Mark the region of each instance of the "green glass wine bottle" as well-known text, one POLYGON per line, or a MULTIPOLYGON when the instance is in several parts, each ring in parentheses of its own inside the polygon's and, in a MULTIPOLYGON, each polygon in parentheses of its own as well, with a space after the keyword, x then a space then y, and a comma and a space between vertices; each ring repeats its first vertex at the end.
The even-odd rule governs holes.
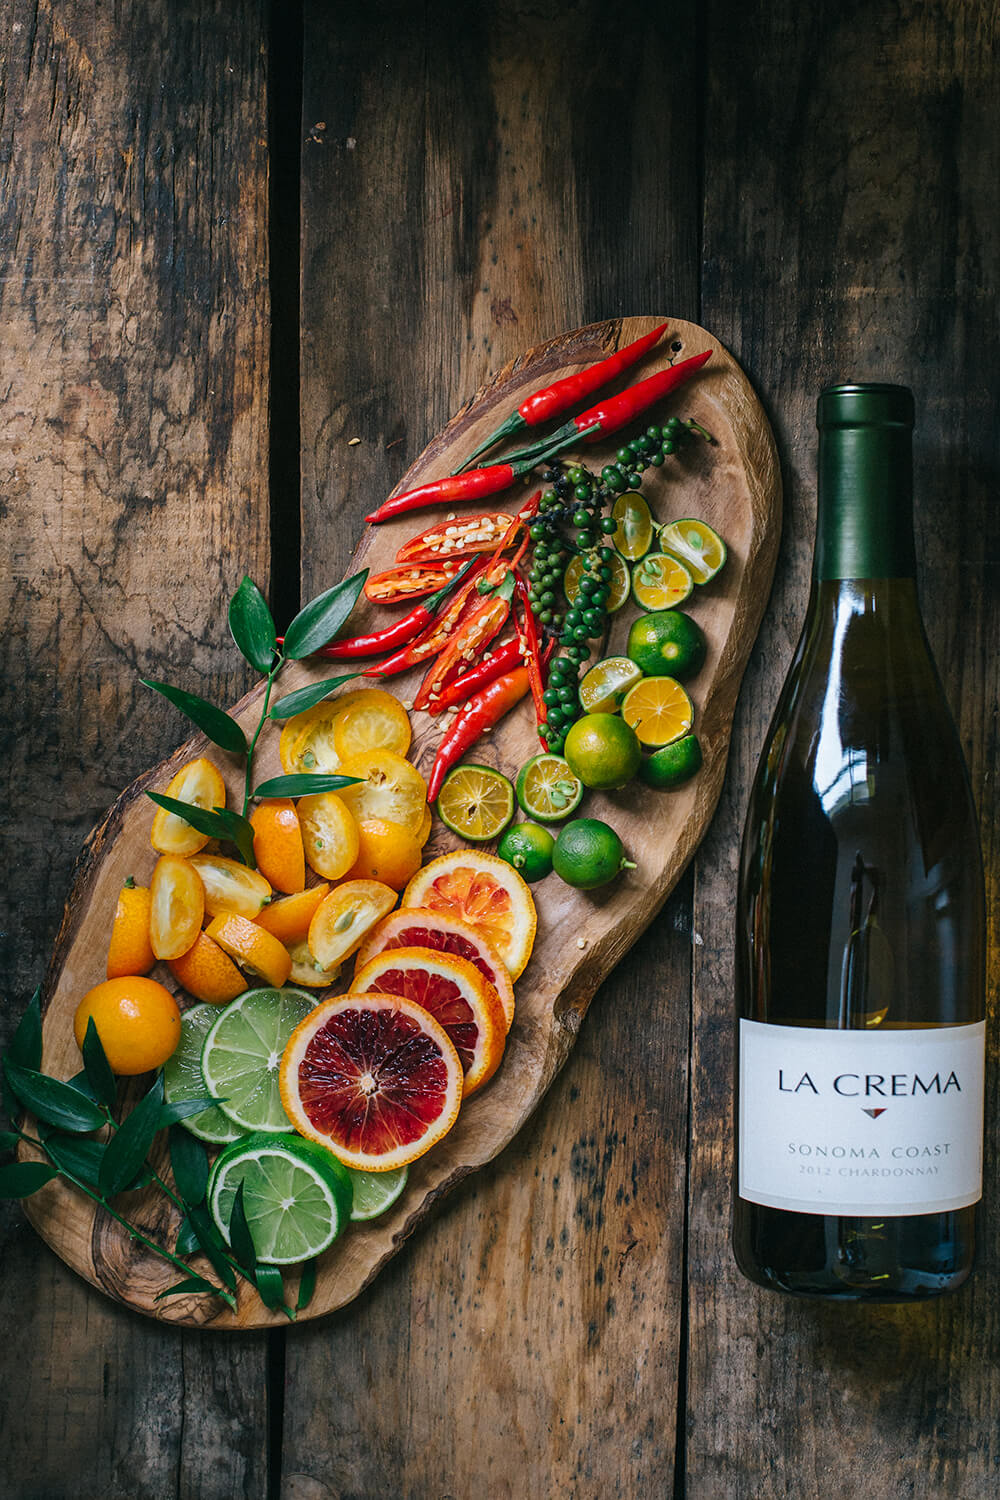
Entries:
POLYGON ((984 1044, 984 889, 977 823, 960 743, 926 639, 916 594, 912 512, 912 393, 877 383, 828 387, 819 397, 819 506, 812 586, 804 629, 768 733, 751 794, 742 850, 737 917, 737 1160, 733 1243, 739 1268, 760 1285, 795 1294, 881 1301, 918 1300, 959 1286, 973 1267, 976 1204, 981 1196, 984 1044))

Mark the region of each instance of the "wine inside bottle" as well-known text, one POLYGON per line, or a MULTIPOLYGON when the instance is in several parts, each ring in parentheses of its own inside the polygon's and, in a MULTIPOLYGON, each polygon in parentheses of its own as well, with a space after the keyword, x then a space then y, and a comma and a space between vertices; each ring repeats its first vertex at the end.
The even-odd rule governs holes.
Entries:
POLYGON ((973 1267, 976 1201, 981 1197, 984 1040, 984 890, 976 818, 960 744, 924 632, 916 594, 912 518, 912 396, 906 388, 868 384, 830 387, 819 397, 819 506, 812 586, 804 629, 770 727, 752 790, 743 842, 737 916, 737 1164, 733 1244, 741 1271, 763 1286, 803 1295, 893 1302, 924 1298, 959 1286, 973 1267))

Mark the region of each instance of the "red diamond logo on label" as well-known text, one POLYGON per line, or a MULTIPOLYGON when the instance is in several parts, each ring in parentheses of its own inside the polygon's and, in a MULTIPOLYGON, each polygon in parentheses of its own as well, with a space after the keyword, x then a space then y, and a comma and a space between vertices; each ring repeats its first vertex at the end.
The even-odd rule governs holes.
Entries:
POLYGON ((881 1114, 885 1112, 885 1107, 879 1108, 866 1108, 862 1111, 873 1119, 878 1118, 881 1114))

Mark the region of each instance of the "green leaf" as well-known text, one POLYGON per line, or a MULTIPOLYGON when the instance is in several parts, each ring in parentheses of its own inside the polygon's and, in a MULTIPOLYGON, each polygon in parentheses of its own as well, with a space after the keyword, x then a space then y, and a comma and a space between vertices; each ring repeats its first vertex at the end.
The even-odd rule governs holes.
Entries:
POLYGON ((149 1091, 139 1102, 119 1127, 108 1144, 99 1172, 99 1187, 103 1197, 110 1198, 128 1187, 140 1172, 159 1127, 159 1116, 163 1101, 163 1088, 162 1077, 158 1075, 149 1091))
POLYGON ((18 1132, 14 1131, 0 1131, 0 1151, 6 1151, 15 1149, 21 1138, 18 1132))
POLYGON ((302 773, 275 777, 263 783, 254 790, 253 797, 262 799, 275 798, 296 797, 337 790, 343 787, 358 782, 360 778, 340 776, 335 774, 319 773, 302 773))
POLYGON ((247 754, 247 743, 243 729, 228 713, 198 695, 179 689, 168 683, 140 678, 142 684, 162 695, 189 718, 210 740, 224 750, 237 754, 247 754))
POLYGON ((231 809, 219 808, 214 810, 230 831, 226 835, 236 846, 245 865, 252 869, 256 869, 256 861, 254 853, 254 830, 252 824, 241 814, 231 809))
POLYGON ((59 1169, 79 1179, 89 1186, 97 1188, 100 1170, 106 1148, 103 1142, 70 1135, 52 1133, 45 1138, 45 1148, 59 1169))
POLYGON ((199 1241, 188 1216, 184 1216, 179 1227, 175 1248, 175 1254, 182 1256, 192 1255, 199 1250, 199 1241))
POLYGON ((296 1310, 300 1311, 307 1307, 315 1291, 318 1269, 318 1261, 315 1257, 303 1264, 300 1279, 296 1306, 296 1310))
POLYGON ((92 1084, 87 1074, 85 1069, 68 1079, 69 1084, 95 1103, 99 1103, 92 1084))
POLYGON ((171 1168, 179 1196, 190 1206, 197 1206, 204 1201, 209 1175, 208 1156, 204 1145, 187 1131, 175 1125, 170 1132, 169 1144, 171 1168))
POLYGON ((279 1267, 268 1264, 259 1264, 256 1269, 254 1283, 262 1301, 270 1310, 282 1310, 290 1320, 295 1320, 295 1311, 285 1304, 285 1292, 282 1273, 279 1267))
POLYGON ((176 815, 200 832, 217 839, 230 841, 236 845, 244 862, 252 868, 256 868, 253 852, 253 829, 249 821, 231 809, 224 808, 204 809, 160 793, 147 791, 146 795, 159 806, 176 815))
POLYGON ((41 986, 34 993, 19 1022, 9 1047, 7 1055, 10 1060, 23 1068, 40 1070, 42 1060, 42 1027, 40 1001, 41 986))
POLYGON ((226 1097, 221 1098, 207 1094, 192 1099, 164 1104, 161 1110, 159 1120, 159 1128, 163 1129, 215 1105, 226 1102, 226 1097))
POLYGON ((30 1196, 44 1186, 59 1174, 57 1169, 45 1163, 35 1162, 18 1162, 0 1167, 0 1199, 18 1199, 30 1196))
POLYGON ((267 603, 258 587, 248 576, 244 576, 229 605, 228 618, 233 639, 244 658, 263 675, 267 675, 271 670, 277 645, 275 625, 267 603))
POLYGON ((234 1195, 228 1228, 230 1244, 235 1257, 246 1274, 253 1280, 257 1265, 257 1252, 246 1216, 244 1204, 244 1181, 240 1180, 234 1195))
POLYGON ((161 1300, 167 1297, 194 1291, 210 1293, 214 1295, 223 1295, 218 1288, 204 1278, 193 1273, 191 1276, 180 1281, 158 1293, 155 1300, 161 1300))
POLYGON ((203 1206, 196 1206, 189 1209, 188 1217, 197 1238, 201 1250, 206 1256, 226 1286, 231 1290, 236 1287, 236 1278, 232 1267, 226 1258, 223 1242, 214 1224, 203 1206))
POLYGON ((63 1130, 86 1133, 100 1128, 105 1122, 103 1111, 79 1089, 31 1069, 20 1066, 6 1058, 3 1064, 5 1074, 12 1090, 19 1100, 36 1118, 63 1130))
POLYGON ((333 638, 350 616, 368 575, 367 569, 343 581, 310 601, 293 620, 285 632, 283 651, 285 658, 298 660, 317 650, 333 638))
POLYGON ((89 1016, 82 1048, 85 1075, 98 1104, 103 1105, 109 1110, 114 1108, 117 1096, 116 1080, 108 1062, 93 1016, 89 1016))
POLYGON ((338 677, 325 679, 296 690, 277 701, 270 709, 268 717, 273 720, 282 721, 313 707, 328 697, 339 687, 357 678, 357 672, 338 677))

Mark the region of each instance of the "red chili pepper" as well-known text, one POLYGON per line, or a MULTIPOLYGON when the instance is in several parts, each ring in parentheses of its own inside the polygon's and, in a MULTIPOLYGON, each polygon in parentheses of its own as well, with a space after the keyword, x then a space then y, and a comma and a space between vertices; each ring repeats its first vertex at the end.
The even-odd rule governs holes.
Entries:
POLYGON ((429 778, 427 796, 429 802, 435 802, 448 771, 479 738, 486 730, 494 725, 528 693, 529 682, 527 669, 522 666, 493 681, 471 698, 441 741, 429 778))
POLYGON ((412 641, 434 616, 438 606, 475 564, 471 559, 455 576, 428 598, 392 624, 374 633, 333 642, 322 647, 313 654, 331 660, 354 659, 378 655, 412 641))
POLYGON ((414 708, 421 711, 427 707, 462 661, 475 659, 502 630, 510 614, 515 578, 510 572, 493 594, 479 600, 459 623, 452 636, 426 676, 414 698, 414 708))
POLYGON ((443 521, 405 542, 397 551, 396 560, 399 564, 443 563, 443 559, 464 557, 494 550, 518 519, 514 514, 495 512, 443 521))
POLYGON ((498 677, 506 674, 523 661, 522 643, 517 637, 497 646, 480 661, 477 666, 445 683, 439 695, 428 705, 427 713, 435 715, 456 704, 463 704, 475 693, 498 677))
MULTIPOLYGON (((523 621, 517 621, 518 632, 524 646, 524 654, 536 715, 536 720, 539 726, 546 720, 546 707, 543 697, 545 686, 543 675, 543 659, 540 652, 537 630, 526 584, 521 576, 517 574, 515 584, 519 602, 522 608, 523 621)), ((547 745, 542 740, 543 750, 547 745)), ((554 644, 550 641, 549 648, 554 644)))
POLYGON ((532 455, 530 462, 506 462, 433 481, 387 500, 365 519, 370 523, 377 524, 414 510, 440 504, 451 504, 485 497, 508 488, 517 479, 531 472, 545 451, 532 455))
POLYGON ((636 363, 659 341, 668 325, 664 323, 651 332, 607 357, 534 393, 467 457, 461 468, 465 469, 474 459, 497 443, 515 435, 528 426, 536 426, 556 416, 608 383, 624 370, 636 363))
POLYGON ((428 595, 456 577, 461 565, 459 557, 444 561, 394 568, 369 576, 364 586, 364 592, 367 598, 375 603, 389 605, 419 598, 428 595))
POLYGON ((430 621, 422 632, 386 659, 365 669, 364 675, 369 677, 395 675, 435 656, 442 650, 464 611, 470 594, 489 566, 488 560, 476 558, 466 564, 468 571, 465 583, 443 613, 430 621))

